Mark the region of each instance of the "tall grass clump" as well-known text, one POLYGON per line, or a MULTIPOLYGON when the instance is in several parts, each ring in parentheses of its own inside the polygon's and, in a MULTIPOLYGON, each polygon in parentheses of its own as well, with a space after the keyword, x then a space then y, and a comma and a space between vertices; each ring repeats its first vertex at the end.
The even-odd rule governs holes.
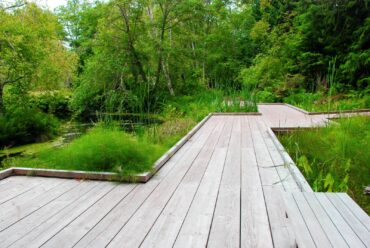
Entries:
POLYGON ((192 95, 177 97, 169 101, 164 104, 163 115, 169 117, 189 117, 196 121, 199 121, 211 112, 257 112, 257 105, 251 93, 247 90, 231 90, 227 92, 216 89, 204 89, 192 95))
POLYGON ((102 171, 117 172, 124 176, 128 176, 139 173, 150 171, 154 163, 161 155, 165 150, 163 146, 151 144, 144 140, 124 132, 115 127, 110 127, 98 126, 89 130, 87 134, 60 148, 45 150, 37 154, 33 157, 29 157, 10 159, 4 163, 8 166, 20 166, 59 169, 93 171, 102 171))
POLYGON ((335 192, 348 192, 351 197, 370 214, 370 200, 369 196, 363 194, 364 188, 370 184, 370 180, 369 176, 370 170, 370 155, 369 151, 370 133, 370 117, 354 117, 341 119, 326 127, 307 131, 298 131, 285 135, 280 135, 280 140, 292 156, 310 184, 314 191, 335 192))

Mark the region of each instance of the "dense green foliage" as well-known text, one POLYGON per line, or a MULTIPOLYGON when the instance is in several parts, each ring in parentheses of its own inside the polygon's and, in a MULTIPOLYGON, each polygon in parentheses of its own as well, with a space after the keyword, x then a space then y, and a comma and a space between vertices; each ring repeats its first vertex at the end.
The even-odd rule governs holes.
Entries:
POLYGON ((44 91, 42 92, 32 92, 30 98, 29 104, 36 107, 43 112, 51 114, 62 119, 65 119, 71 116, 72 113, 69 104, 71 96, 70 92, 66 91, 44 91))
MULTIPOLYGON (((195 91, 205 91, 209 88, 219 88, 227 91, 244 89, 254 92, 256 101, 283 101, 292 102, 292 98, 304 101, 313 94, 332 102, 338 98, 351 101, 356 101, 348 91, 353 90, 360 95, 368 95, 369 71, 369 40, 367 33, 370 27, 368 7, 366 1, 316 1, 310 0, 300 1, 288 0, 272 1, 254 0, 245 2, 221 1, 174 1, 170 0, 133 2, 128 0, 113 0, 106 3, 89 4, 83 1, 69 1, 68 5, 59 9, 60 20, 68 27, 68 40, 73 48, 81 57, 78 83, 76 82, 72 104, 75 110, 81 114, 106 108, 110 111, 136 112, 141 111, 156 111, 172 96, 190 95, 195 91)), ((369 107, 369 100, 355 106, 369 107)), ((346 105, 349 109, 354 106, 346 105)))
MULTIPOLYGON (((18 93, 23 94, 36 89, 41 90, 70 87, 72 95, 69 105, 75 116, 87 117, 97 112, 160 112, 167 103, 179 97, 207 91, 211 88, 222 89, 227 95, 231 92, 249 91, 255 101, 284 101, 307 106, 306 102, 316 101, 316 106, 325 101, 328 109, 362 107, 369 108, 369 100, 362 100, 358 103, 337 106, 330 103, 339 100, 352 102, 369 94, 369 35, 370 22, 368 1, 358 0, 335 1, 293 0, 269 1, 265 0, 233 1, 176 1, 170 0, 148 1, 115 0, 103 1, 69 0, 66 5, 59 8, 53 13, 22 1, 17 1, 18 6, 0 5, 1 31, 0 42, 1 46, 0 81, 2 96, 6 85, 11 84, 19 89, 18 93), (61 40, 70 47, 63 46, 61 40)), ((53 112, 53 107, 41 105, 43 111, 53 112)))
POLYGON ((63 36, 63 28, 59 23, 57 17, 51 12, 42 10, 34 4, 23 4, 19 2, 19 8, 17 4, 8 8, 0 6, 0 131, 0 146, 9 146, 44 140, 54 136, 56 132, 57 122, 53 117, 46 114, 42 114, 35 105, 31 102, 30 91, 38 89, 44 90, 61 88, 71 81, 77 58, 73 53, 68 51, 61 43, 63 36))
POLYGON ((299 131, 286 135, 279 136, 282 143, 287 149, 290 154, 295 160, 314 190, 318 191, 341 192, 346 191, 370 214, 370 201, 369 197, 363 194, 364 189, 369 183, 368 177, 370 170, 370 154, 368 150, 370 143, 370 117, 357 117, 337 120, 340 124, 332 124, 325 128, 318 128, 308 131, 299 131))
POLYGON ((36 109, 30 108, 17 108, 12 111, 0 116, 0 147, 11 146, 44 141, 54 137, 57 133, 59 123, 54 117, 47 114, 41 112, 36 109))

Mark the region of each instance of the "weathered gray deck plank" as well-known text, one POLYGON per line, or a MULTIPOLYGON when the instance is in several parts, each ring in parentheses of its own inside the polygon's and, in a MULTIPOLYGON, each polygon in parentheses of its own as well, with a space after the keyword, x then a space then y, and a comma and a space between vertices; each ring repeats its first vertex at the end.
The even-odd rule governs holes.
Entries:
POLYGON ((288 167, 285 164, 283 159, 278 149, 272 140, 268 132, 268 128, 266 125, 264 120, 260 121, 261 126, 259 127, 268 151, 273 162, 277 172, 279 176, 285 191, 294 192, 299 192, 300 190, 297 184, 297 183, 290 172, 288 167))
POLYGON ((343 202, 347 207, 357 218, 366 228, 369 232, 370 230, 370 219, 368 215, 366 214, 364 210, 359 207, 348 195, 344 193, 338 193, 337 195, 343 202))
POLYGON ((10 185, 12 185, 20 182, 18 181, 22 179, 18 177, 7 177, 9 178, 5 178, 1 180, 0 181, 0 190, 4 189, 8 189, 10 185))
POLYGON ((2 186, 0 190, 0 206, 5 203, 13 199, 26 193, 31 190, 35 187, 40 184, 44 181, 42 178, 39 180, 32 180, 32 178, 17 178, 17 179, 3 185, 2 186))
POLYGON ((20 218, 16 215, 14 216, 10 216, 12 221, 11 225, 7 225, 7 228, 2 230, 0 233, 0 246, 8 246, 23 237, 28 233, 32 231, 35 227, 39 226, 64 208, 78 199, 83 195, 90 196, 94 194, 88 194, 92 189, 100 183, 88 183, 82 182, 76 188, 76 185, 73 185, 66 190, 62 191, 62 193, 48 202, 38 205, 35 201, 35 210, 20 218))
POLYGON ((335 193, 327 193, 326 195, 327 197, 340 213, 343 218, 348 224, 360 239, 361 239, 365 246, 370 246, 370 233, 366 228, 353 214, 344 204, 337 196, 335 193))
MULTIPOLYGON (((76 199, 56 213, 54 214, 44 221, 36 226, 34 226, 34 223, 29 223, 34 227, 28 233, 24 235, 14 243, 13 243, 11 247, 39 247, 42 245, 56 234, 69 223, 83 213, 109 192, 116 186, 111 183, 104 182, 98 184, 92 190, 76 199)), ((92 186, 97 184, 89 183, 92 186)), ((63 246, 62 242, 59 246, 63 246)), ((19 224, 18 226, 22 228, 19 224)))
POLYGON ((292 226, 295 234, 296 242, 299 248, 300 247, 307 247, 311 248, 317 247, 306 224, 301 212, 297 205, 297 203, 292 194, 292 193, 288 192, 284 194, 284 199, 285 205, 287 209, 287 214, 289 221, 289 222, 292 226))
POLYGON ((76 243, 91 229, 109 212, 120 202, 134 189, 136 185, 132 184, 129 185, 125 184, 117 185, 113 190, 109 192, 100 199, 85 212, 84 212, 66 226, 59 232, 45 243, 42 247, 58 247, 61 243, 65 247, 72 247, 76 243))
MULTIPOLYGON (((55 179, 54 178, 50 180, 46 180, 41 184, 39 184, 20 196, 6 202, 0 205, 0 221, 2 218, 2 216, 8 216, 9 214, 9 210, 17 208, 22 205, 26 204, 34 198, 44 194, 48 191, 51 190, 65 182, 65 180, 55 179)), ((38 178, 34 178, 32 179, 36 181, 41 180, 38 178)))
POLYGON ((248 117, 242 117, 242 127, 241 156, 241 228, 240 232, 241 236, 241 247, 259 247, 264 248, 273 247, 273 246, 268 217, 266 209, 262 186, 257 165, 256 157, 254 151, 248 117))
MULTIPOLYGON (((46 193, 38 196, 34 198, 30 201, 16 206, 5 211, 0 212, 0 232, 17 222, 30 215, 36 211, 59 197, 64 194, 78 185, 77 181, 72 180, 68 180, 55 190, 46 192, 46 193)), ((0 235, 1 237, 1 232, 0 235)))
POLYGON ((327 236, 334 248, 335 247, 349 247, 345 240, 344 240, 342 236, 323 208, 317 200, 314 194, 315 193, 303 193, 303 194, 311 208, 315 214, 323 229, 328 235, 327 236))
POLYGON ((259 117, 255 118, 250 118, 250 126, 259 172, 261 179, 270 225, 274 247, 295 247, 295 238, 286 218, 285 207, 283 199, 280 195, 284 190, 281 180, 271 159, 258 126, 261 125, 259 117))
POLYGON ((240 247, 240 180, 241 148, 241 116, 236 116, 233 121, 229 147, 227 155, 218 195, 210 233, 208 241, 208 246, 213 247, 240 247))
POLYGON ((323 208, 336 226, 339 231, 348 244, 352 247, 365 247, 365 246, 345 220, 343 218, 332 203, 329 200, 325 195, 325 193, 316 193, 315 195, 318 200, 323 208))
POLYGON ((312 237, 315 242, 317 246, 324 247, 333 247, 327 236, 328 235, 322 227, 318 219, 308 203, 302 193, 297 193, 299 194, 293 194, 293 196, 297 204, 301 214, 303 217, 312 237))
POLYGON ((206 246, 215 207, 217 196, 222 175, 224 168, 231 132, 231 125, 230 118, 227 118, 228 120, 225 125, 226 129, 215 149, 208 168, 191 205, 175 242, 174 247, 202 247, 206 246))
POLYGON ((173 195, 161 214, 158 218, 143 242, 140 247, 169 247, 173 245, 190 206, 195 195, 198 189, 205 172, 207 169, 215 148, 224 130, 225 124, 224 120, 220 120, 211 138, 212 138, 206 148, 199 156, 192 167, 186 175, 173 195))

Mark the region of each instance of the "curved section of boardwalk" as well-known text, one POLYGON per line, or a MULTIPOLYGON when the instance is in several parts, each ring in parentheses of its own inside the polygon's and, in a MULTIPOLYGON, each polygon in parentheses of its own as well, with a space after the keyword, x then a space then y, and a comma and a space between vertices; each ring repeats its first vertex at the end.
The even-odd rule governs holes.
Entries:
MULTIPOLYGON (((286 161, 274 139, 269 132, 269 128, 275 125, 288 127, 310 125, 311 120, 302 121, 298 118, 285 123, 269 107, 259 106, 263 116, 235 115, 213 115, 200 129, 163 167, 147 184, 121 184, 106 182, 69 180, 65 179, 18 177, 10 177, 0 181, 0 247, 176 247, 297 247, 297 244, 312 247, 337 247, 336 243, 347 244, 347 238, 353 238, 348 230, 355 228, 363 235, 355 239, 356 244, 369 245, 361 237, 369 236, 369 218, 358 208, 354 213, 350 201, 345 196, 324 198, 319 196, 314 203, 309 200, 314 193, 308 193, 301 199, 302 189, 291 169, 286 165, 286 161), (324 237, 322 245, 313 242, 312 230, 316 230, 315 225, 325 224, 333 229, 338 227, 329 218, 333 218, 347 230, 345 237, 336 229, 343 239, 328 238, 325 233, 317 234, 318 239, 324 237), (341 217, 325 215, 326 219, 321 220, 314 215, 324 213, 319 204, 326 204, 328 200, 332 203, 342 201, 340 216, 345 213, 347 219, 341 222, 341 217), (309 210, 310 206, 318 208, 308 217, 302 220, 300 208, 309 210), (347 222, 353 214, 358 220, 357 226, 352 226, 347 222), (303 236, 297 235, 295 228, 302 228, 306 228, 303 236), (292 222, 291 218, 295 215, 300 222, 292 222), (291 205, 291 210, 286 209, 286 201, 291 205), (306 201, 316 205, 306 205, 306 201)), ((325 118, 315 116, 313 122, 325 122, 325 118)))

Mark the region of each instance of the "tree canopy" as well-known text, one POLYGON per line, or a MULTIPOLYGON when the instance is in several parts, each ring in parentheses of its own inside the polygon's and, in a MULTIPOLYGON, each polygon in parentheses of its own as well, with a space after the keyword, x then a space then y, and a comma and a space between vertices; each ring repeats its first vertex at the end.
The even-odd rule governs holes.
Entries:
POLYGON ((262 100, 279 101, 298 92, 329 92, 369 91, 369 39, 370 19, 368 2, 364 0, 327 1, 323 0, 279 0, 275 1, 259 0, 235 1, 216 0, 210 1, 190 0, 114 0, 106 1, 68 0, 66 5, 59 8, 54 13, 27 2, 19 1, 13 6, 2 6, 0 12, 0 79, 1 93, 6 84, 16 84, 27 91, 33 89, 70 88, 73 92, 71 106, 80 114, 104 109, 110 111, 121 109, 128 111, 155 111, 167 99, 209 88, 217 88, 227 91, 246 89, 258 92, 262 100))

